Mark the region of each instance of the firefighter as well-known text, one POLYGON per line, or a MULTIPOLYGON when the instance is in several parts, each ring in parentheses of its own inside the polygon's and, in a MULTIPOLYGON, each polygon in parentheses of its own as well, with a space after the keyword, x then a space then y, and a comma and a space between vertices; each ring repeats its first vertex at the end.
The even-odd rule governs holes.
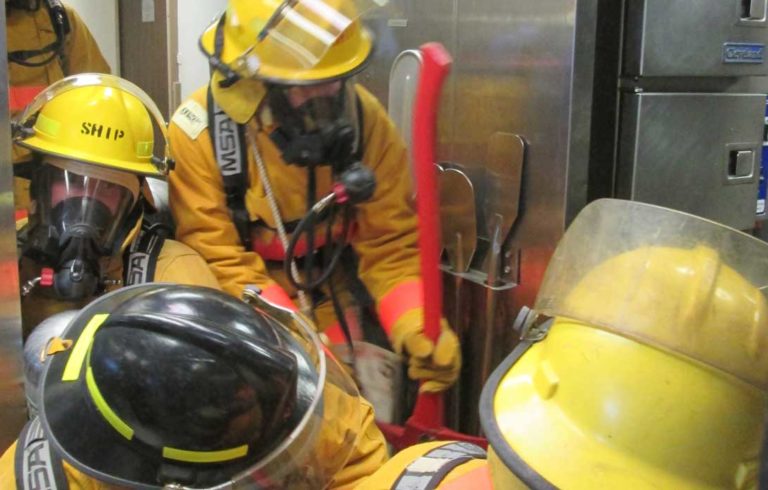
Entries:
POLYGON ((768 304, 762 291, 768 283, 768 245, 752 237, 695 216, 639 203, 605 200, 589 205, 572 224, 554 254, 537 297, 537 308, 524 323, 522 341, 490 378, 480 401, 481 420, 490 448, 486 461, 480 448, 443 442, 411 447, 395 457, 358 489, 407 489, 624 488, 757 488, 763 451, 768 387, 768 304))
POLYGON ((192 95, 174 114, 169 131, 177 166, 169 179, 171 202, 179 239, 200 253, 207 261, 225 291, 236 295, 247 284, 257 284, 271 300, 312 315, 334 343, 354 336, 354 326, 346 321, 344 292, 352 292, 359 304, 371 303, 392 347, 409 356, 409 376, 424 381, 420 388, 428 393, 444 390, 455 381, 461 364, 457 338, 445 321, 436 345, 423 334, 423 306, 417 245, 417 222, 413 207, 406 147, 379 102, 352 78, 365 67, 373 49, 372 37, 357 18, 375 3, 371 0, 336 0, 285 2, 274 0, 231 0, 225 12, 201 35, 200 45, 213 67, 209 84, 192 95))
POLYGON ((62 335, 47 344, 40 416, 26 426, 18 440, 0 459, 0 489, 65 488, 143 488, 285 488, 295 489, 352 488, 386 460, 386 449, 369 404, 359 396, 352 380, 324 349, 308 320, 265 302, 253 291, 249 291, 249 304, 210 288, 161 284, 145 284, 121 289, 100 297, 77 314, 62 335))
MULTIPOLYGON (((15 116, 43 89, 67 76, 87 72, 109 73, 110 69, 90 31, 73 8, 63 5, 60 0, 5 0, 9 80, 9 105, 11 116, 15 116)), ((17 215, 23 215, 28 203, 29 182, 27 178, 15 177, 14 184, 17 215)), ((29 171, 30 152, 20 147, 14 147, 13 154, 14 170, 17 175, 27 176, 29 171)))
POLYGON ((126 285, 155 281, 195 284, 218 288, 218 283, 205 262, 189 247, 171 239, 163 226, 149 224, 145 218, 154 211, 145 176, 164 177, 171 164, 166 141, 155 141, 155 130, 165 138, 165 123, 157 107, 146 94, 130 82, 111 75, 82 74, 62 79, 38 95, 14 124, 15 144, 30 151, 36 167, 32 175, 29 221, 19 232, 20 256, 20 275, 23 286, 22 317, 25 336, 42 320, 59 311, 80 308, 101 293, 126 285))

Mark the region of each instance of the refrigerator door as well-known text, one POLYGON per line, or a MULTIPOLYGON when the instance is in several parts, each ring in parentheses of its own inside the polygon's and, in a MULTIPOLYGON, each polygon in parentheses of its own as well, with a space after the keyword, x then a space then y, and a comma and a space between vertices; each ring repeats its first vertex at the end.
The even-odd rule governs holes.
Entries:
POLYGON ((652 77, 663 76, 702 76, 723 77, 768 74, 765 48, 768 41, 768 23, 766 19, 768 0, 627 0, 627 15, 624 74, 632 76, 652 77))
POLYGON ((755 220, 755 207, 760 165, 765 99, 762 95, 738 94, 641 93, 624 94, 622 123, 617 180, 617 197, 625 198, 673 208, 714 220, 738 229, 753 228, 755 220))

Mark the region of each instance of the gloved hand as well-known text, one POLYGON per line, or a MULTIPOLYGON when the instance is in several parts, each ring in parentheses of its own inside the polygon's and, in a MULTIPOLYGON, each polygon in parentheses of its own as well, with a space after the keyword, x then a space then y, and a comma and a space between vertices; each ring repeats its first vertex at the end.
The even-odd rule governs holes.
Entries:
POLYGON ((397 353, 407 355, 409 364, 408 375, 411 379, 423 381, 419 392, 434 393, 443 391, 450 387, 457 379, 461 369, 461 352, 458 338, 444 319, 441 320, 441 334, 436 344, 426 337, 423 330, 423 310, 417 309, 404 314, 393 326, 390 339, 394 348, 397 353))

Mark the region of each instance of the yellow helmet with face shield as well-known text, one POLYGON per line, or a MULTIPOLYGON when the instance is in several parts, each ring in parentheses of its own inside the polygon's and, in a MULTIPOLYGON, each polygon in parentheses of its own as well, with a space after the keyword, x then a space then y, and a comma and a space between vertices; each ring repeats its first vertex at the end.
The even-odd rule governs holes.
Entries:
POLYGON ((768 302, 761 290, 768 285, 768 245, 742 233, 688 214, 635 202, 602 199, 584 208, 561 241, 549 265, 534 307, 540 321, 530 321, 522 342, 490 379, 481 399, 481 419, 491 447, 491 472, 497 488, 755 488, 763 439, 768 388, 768 302))
POLYGON ((121 254, 136 236, 146 209, 143 203, 154 204, 144 177, 164 177, 172 165, 166 135, 166 124, 159 110, 146 93, 131 83, 118 77, 100 74, 79 74, 54 83, 35 98, 13 124, 15 143, 33 151, 34 163, 31 175, 31 199, 28 225, 21 253, 38 264, 55 270, 54 288, 58 299, 72 300, 88 298, 98 290, 101 279, 100 258, 121 254), (155 146, 155 131, 165 139, 164 144, 155 146))
POLYGON ((387 4, 387 0, 294 0, 290 1, 272 0, 229 0, 227 9, 200 37, 200 46, 209 59, 212 66, 231 80, 253 78, 274 83, 311 84, 347 77, 363 69, 372 52, 373 44, 371 34, 362 26, 359 17, 371 8, 387 4))
POLYGON ((256 115, 262 127, 266 128, 287 163, 303 166, 328 165, 351 159, 362 131, 358 126, 358 107, 353 83, 348 80, 365 67, 373 50, 372 36, 363 26, 359 18, 370 9, 385 5, 388 0, 229 0, 227 10, 205 30, 200 39, 200 46, 213 70, 210 89, 217 105, 234 121, 243 124, 256 115))

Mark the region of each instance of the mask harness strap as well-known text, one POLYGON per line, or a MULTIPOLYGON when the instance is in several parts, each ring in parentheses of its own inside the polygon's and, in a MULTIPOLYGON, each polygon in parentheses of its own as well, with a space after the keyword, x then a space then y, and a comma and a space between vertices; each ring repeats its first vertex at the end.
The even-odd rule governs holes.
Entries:
POLYGON ((167 226, 161 223, 151 224, 145 219, 142 224, 138 235, 124 255, 124 284, 128 286, 153 282, 155 278, 157 264, 165 239, 172 234, 172 230, 167 226))

